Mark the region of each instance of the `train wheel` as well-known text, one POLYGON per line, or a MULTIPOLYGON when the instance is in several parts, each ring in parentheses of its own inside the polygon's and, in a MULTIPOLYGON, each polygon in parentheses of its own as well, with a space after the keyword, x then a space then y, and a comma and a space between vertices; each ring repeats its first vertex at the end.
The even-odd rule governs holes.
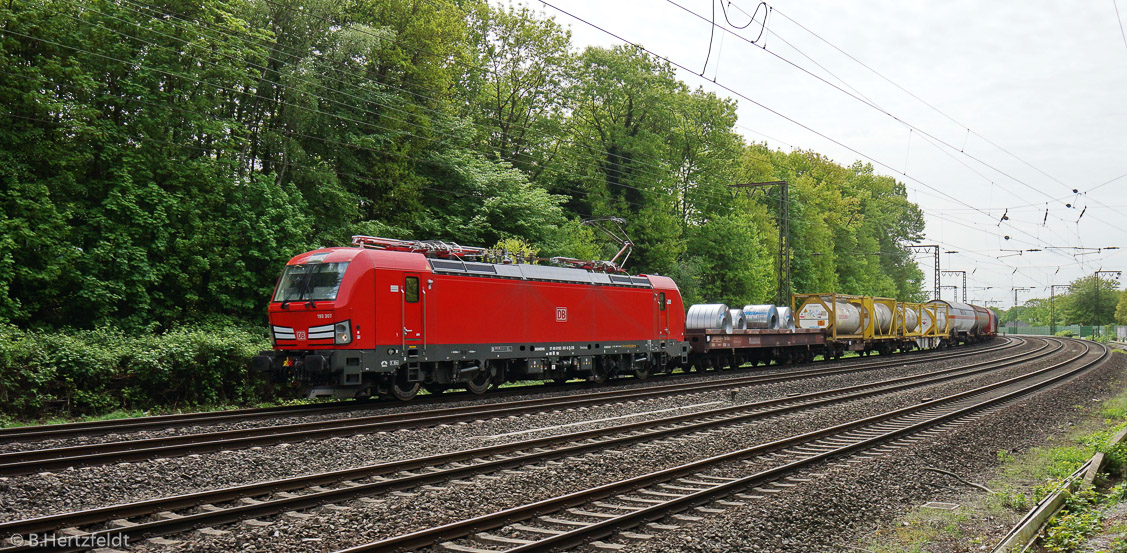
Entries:
POLYGON ((618 365, 615 359, 605 358, 595 362, 589 380, 597 384, 603 384, 614 374, 618 365))
POLYGON ((487 372, 483 371, 479 371, 472 381, 465 383, 465 388, 472 393, 476 395, 481 395, 488 391, 492 386, 492 380, 487 372))
POLYGON ((646 366, 641 368, 635 369, 633 372, 634 376, 639 380, 645 380, 649 378, 651 372, 649 367, 646 366))
POLYGON ((405 378, 401 377, 397 377, 393 383, 391 389, 391 394, 397 399, 401 401, 408 401, 414 398, 417 394, 421 386, 419 382, 407 382, 405 378))

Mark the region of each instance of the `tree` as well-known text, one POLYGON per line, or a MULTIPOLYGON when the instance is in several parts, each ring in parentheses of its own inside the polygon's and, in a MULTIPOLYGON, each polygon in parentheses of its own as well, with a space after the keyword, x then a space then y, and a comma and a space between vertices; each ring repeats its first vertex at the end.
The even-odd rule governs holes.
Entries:
POLYGON ((1115 320, 1118 324, 1127 325, 1127 290, 1120 292, 1118 301, 1115 312, 1115 320))
POLYGON ((751 303, 774 303, 775 274, 770 263, 770 253, 765 250, 763 238, 757 235, 758 227, 748 218, 740 213, 715 218, 702 225, 692 228, 688 241, 691 260, 698 278, 687 291, 686 303, 721 302, 736 307, 751 303))
POLYGON ((1023 322, 1031 326, 1050 326, 1050 318, 1051 312, 1050 300, 1046 298, 1036 298, 1025 301, 1022 305, 1013 307, 1007 310, 999 310, 999 319, 1002 324, 1013 322, 1023 322))
POLYGON ((634 270, 666 274, 672 272, 684 247, 672 197, 671 167, 666 136, 673 123, 669 99, 687 87, 676 79, 669 63, 654 60, 637 48, 621 46, 610 49, 589 47, 580 56, 577 63, 583 76, 574 87, 574 111, 570 120, 563 172, 567 173, 550 189, 571 196, 568 206, 574 213, 595 217, 618 216, 627 220, 627 232, 636 244, 632 260, 634 270))
POLYGON ((1074 324, 1091 325, 1112 323, 1119 300, 1118 281, 1102 278, 1092 275, 1075 280, 1070 285, 1070 290, 1063 303, 1063 311, 1065 324, 1074 324))
POLYGON ((477 123, 477 143, 491 158, 503 160, 526 173, 535 183, 550 167, 560 145, 560 136, 569 100, 566 88, 570 83, 574 59, 571 52, 570 33, 552 19, 538 19, 527 6, 494 7, 485 4, 473 12, 470 28, 475 70, 466 78, 467 115, 477 123))
POLYGON ((351 233, 452 240, 473 245, 524 242, 546 255, 606 259, 618 249, 579 221, 591 217, 622 216, 635 246, 627 271, 674 275, 689 301, 763 302, 773 297, 782 209, 779 187, 732 197, 729 184, 788 180, 794 290, 858 293, 920 300, 922 276, 903 244, 918 240, 924 226, 918 207, 907 201, 903 185, 859 162, 845 167, 816 153, 771 151, 764 144, 747 144, 736 131, 736 102, 681 83, 670 64, 629 46, 574 51, 565 28, 522 7, 495 7, 482 0, 168 0, 156 6, 137 2, 44 0, 0 3, 0 102, 6 107, 0 115, 0 322, 49 327, 110 325, 153 330, 215 314, 262 322, 262 307, 280 268, 293 254, 322 245, 346 244, 351 233))

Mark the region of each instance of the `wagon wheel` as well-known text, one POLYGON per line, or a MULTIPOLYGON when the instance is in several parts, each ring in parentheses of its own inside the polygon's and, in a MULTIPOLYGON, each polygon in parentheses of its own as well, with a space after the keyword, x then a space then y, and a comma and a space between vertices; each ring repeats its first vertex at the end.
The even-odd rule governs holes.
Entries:
POLYGON ((728 360, 729 368, 735 370, 739 368, 742 364, 739 359, 735 356, 731 356, 728 360))
POLYGON ((603 384, 608 380, 617 367, 616 361, 612 359, 603 359, 601 360, 597 360, 594 364, 589 380, 597 384, 603 384))
POLYGON ((431 383, 423 385, 424 389, 429 393, 433 395, 439 395, 449 389, 449 385, 440 383, 431 383))
POLYGON ((492 387, 492 380, 488 371, 483 370, 477 372, 473 379, 471 381, 464 383, 465 388, 473 394, 478 395, 484 394, 486 392, 492 387))
POLYGON ((649 378, 651 374, 651 369, 649 365, 643 365, 633 371, 634 376, 639 380, 645 380, 649 378))
POLYGON ((405 375, 398 375, 392 384, 391 389, 391 394, 397 399, 401 401, 409 401, 415 397, 421 387, 420 382, 408 382, 405 375))
POLYGON ((591 381, 597 384, 602 384, 606 382, 609 377, 609 373, 606 369, 600 368, 596 368, 590 377, 591 381))

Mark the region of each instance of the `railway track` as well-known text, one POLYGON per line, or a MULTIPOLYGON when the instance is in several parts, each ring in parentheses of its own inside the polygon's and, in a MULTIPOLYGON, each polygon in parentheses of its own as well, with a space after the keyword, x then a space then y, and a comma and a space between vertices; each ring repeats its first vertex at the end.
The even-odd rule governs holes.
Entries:
MULTIPOLYGON (((219 423, 231 423, 296 416, 305 416, 362 410, 381 410, 402 407, 404 403, 348 400, 324 404, 314 404, 151 416, 117 420, 92 421, 46 425, 0 428, 0 443, 39 440, 52 440, 75 436, 86 436, 219 423)), ((411 405, 438 405, 449 403, 513 397, 527 394, 592 388, 596 386, 585 382, 562 384, 549 383, 507 388, 476 396, 468 392, 451 392, 415 400, 411 405)), ((922 357, 928 360, 960 357, 971 354, 979 354, 1011 347, 1014 340, 1000 337, 1001 344, 968 352, 964 351, 938 353, 919 351, 897 355, 895 359, 912 359, 922 357)), ((833 362, 835 366, 863 368, 876 362, 878 367, 893 361, 884 360, 867 362, 854 360, 833 362)), ((680 373, 663 377, 676 379, 696 377, 700 374, 680 373)))
MULTIPOLYGON (((561 396, 512 401, 498 404, 478 404, 419 411, 392 413, 242 429, 178 435, 0 453, 0 477, 62 469, 73 466, 86 466, 286 443, 375 432, 434 426, 471 420, 490 419, 547 411, 731 389, 737 387, 791 381, 903 365, 904 359, 897 357, 891 359, 829 367, 722 378, 716 380, 670 383, 616 390, 595 391, 578 396, 561 396)), ((928 357, 928 361, 960 358, 1017 347, 1021 342, 1014 340, 986 350, 963 351, 940 356, 928 357)))
MULTIPOLYGON (((678 466, 603 485, 346 549, 347 553, 405 551, 440 544, 443 550, 476 553, 549 551, 581 545, 618 534, 626 541, 649 535, 627 531, 646 525, 646 532, 676 529, 677 525, 652 522, 665 519, 699 520, 698 516, 681 514, 694 508, 697 514, 717 513, 767 494, 798 485, 804 480, 797 475, 829 460, 840 460, 880 447, 898 447, 922 434, 935 433, 947 426, 965 423, 992 409, 1057 383, 1096 366, 1108 356, 1111 350, 1101 345, 1083 344, 1083 352, 1066 360, 1024 375, 912 406, 678 466), (1101 350, 1097 355, 1088 355, 1091 349, 1101 350)), ((620 549, 622 544, 599 542, 603 548, 620 549)))
POLYGON ((0 524, 0 535, 23 534, 110 525, 93 533, 104 535, 127 532, 132 536, 160 535, 308 508, 317 505, 439 483, 586 454, 600 450, 711 430, 716 428, 762 420, 792 412, 961 379, 1045 358, 1060 351, 1064 343, 1054 340, 1052 348, 1048 341, 1037 350, 1010 357, 906 377, 733 406, 598 429, 532 439, 359 468, 274 481, 0 524))

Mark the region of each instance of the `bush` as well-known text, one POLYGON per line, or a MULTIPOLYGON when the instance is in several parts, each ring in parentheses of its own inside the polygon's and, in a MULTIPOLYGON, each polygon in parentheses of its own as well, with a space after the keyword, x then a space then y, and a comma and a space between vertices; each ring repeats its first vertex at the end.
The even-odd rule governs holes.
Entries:
POLYGON ((1055 336, 1062 337, 1075 337, 1076 335, 1073 331, 1069 330, 1063 330, 1056 333, 1055 336))
POLYGON ((1047 529, 1042 543, 1047 550, 1056 553, 1072 553, 1081 550, 1081 546, 1086 542, 1088 538, 1101 528, 1103 518, 1099 512, 1091 511, 1072 513, 1062 510, 1047 529))
POLYGON ((209 325, 174 329, 159 335, 130 336, 117 329, 69 330, 52 332, 26 331, 10 326, 0 326, 0 414, 21 418, 102 414, 117 409, 147 409, 255 402, 269 394, 247 371, 247 360, 258 351, 269 348, 269 342, 262 330, 215 323, 209 325))

